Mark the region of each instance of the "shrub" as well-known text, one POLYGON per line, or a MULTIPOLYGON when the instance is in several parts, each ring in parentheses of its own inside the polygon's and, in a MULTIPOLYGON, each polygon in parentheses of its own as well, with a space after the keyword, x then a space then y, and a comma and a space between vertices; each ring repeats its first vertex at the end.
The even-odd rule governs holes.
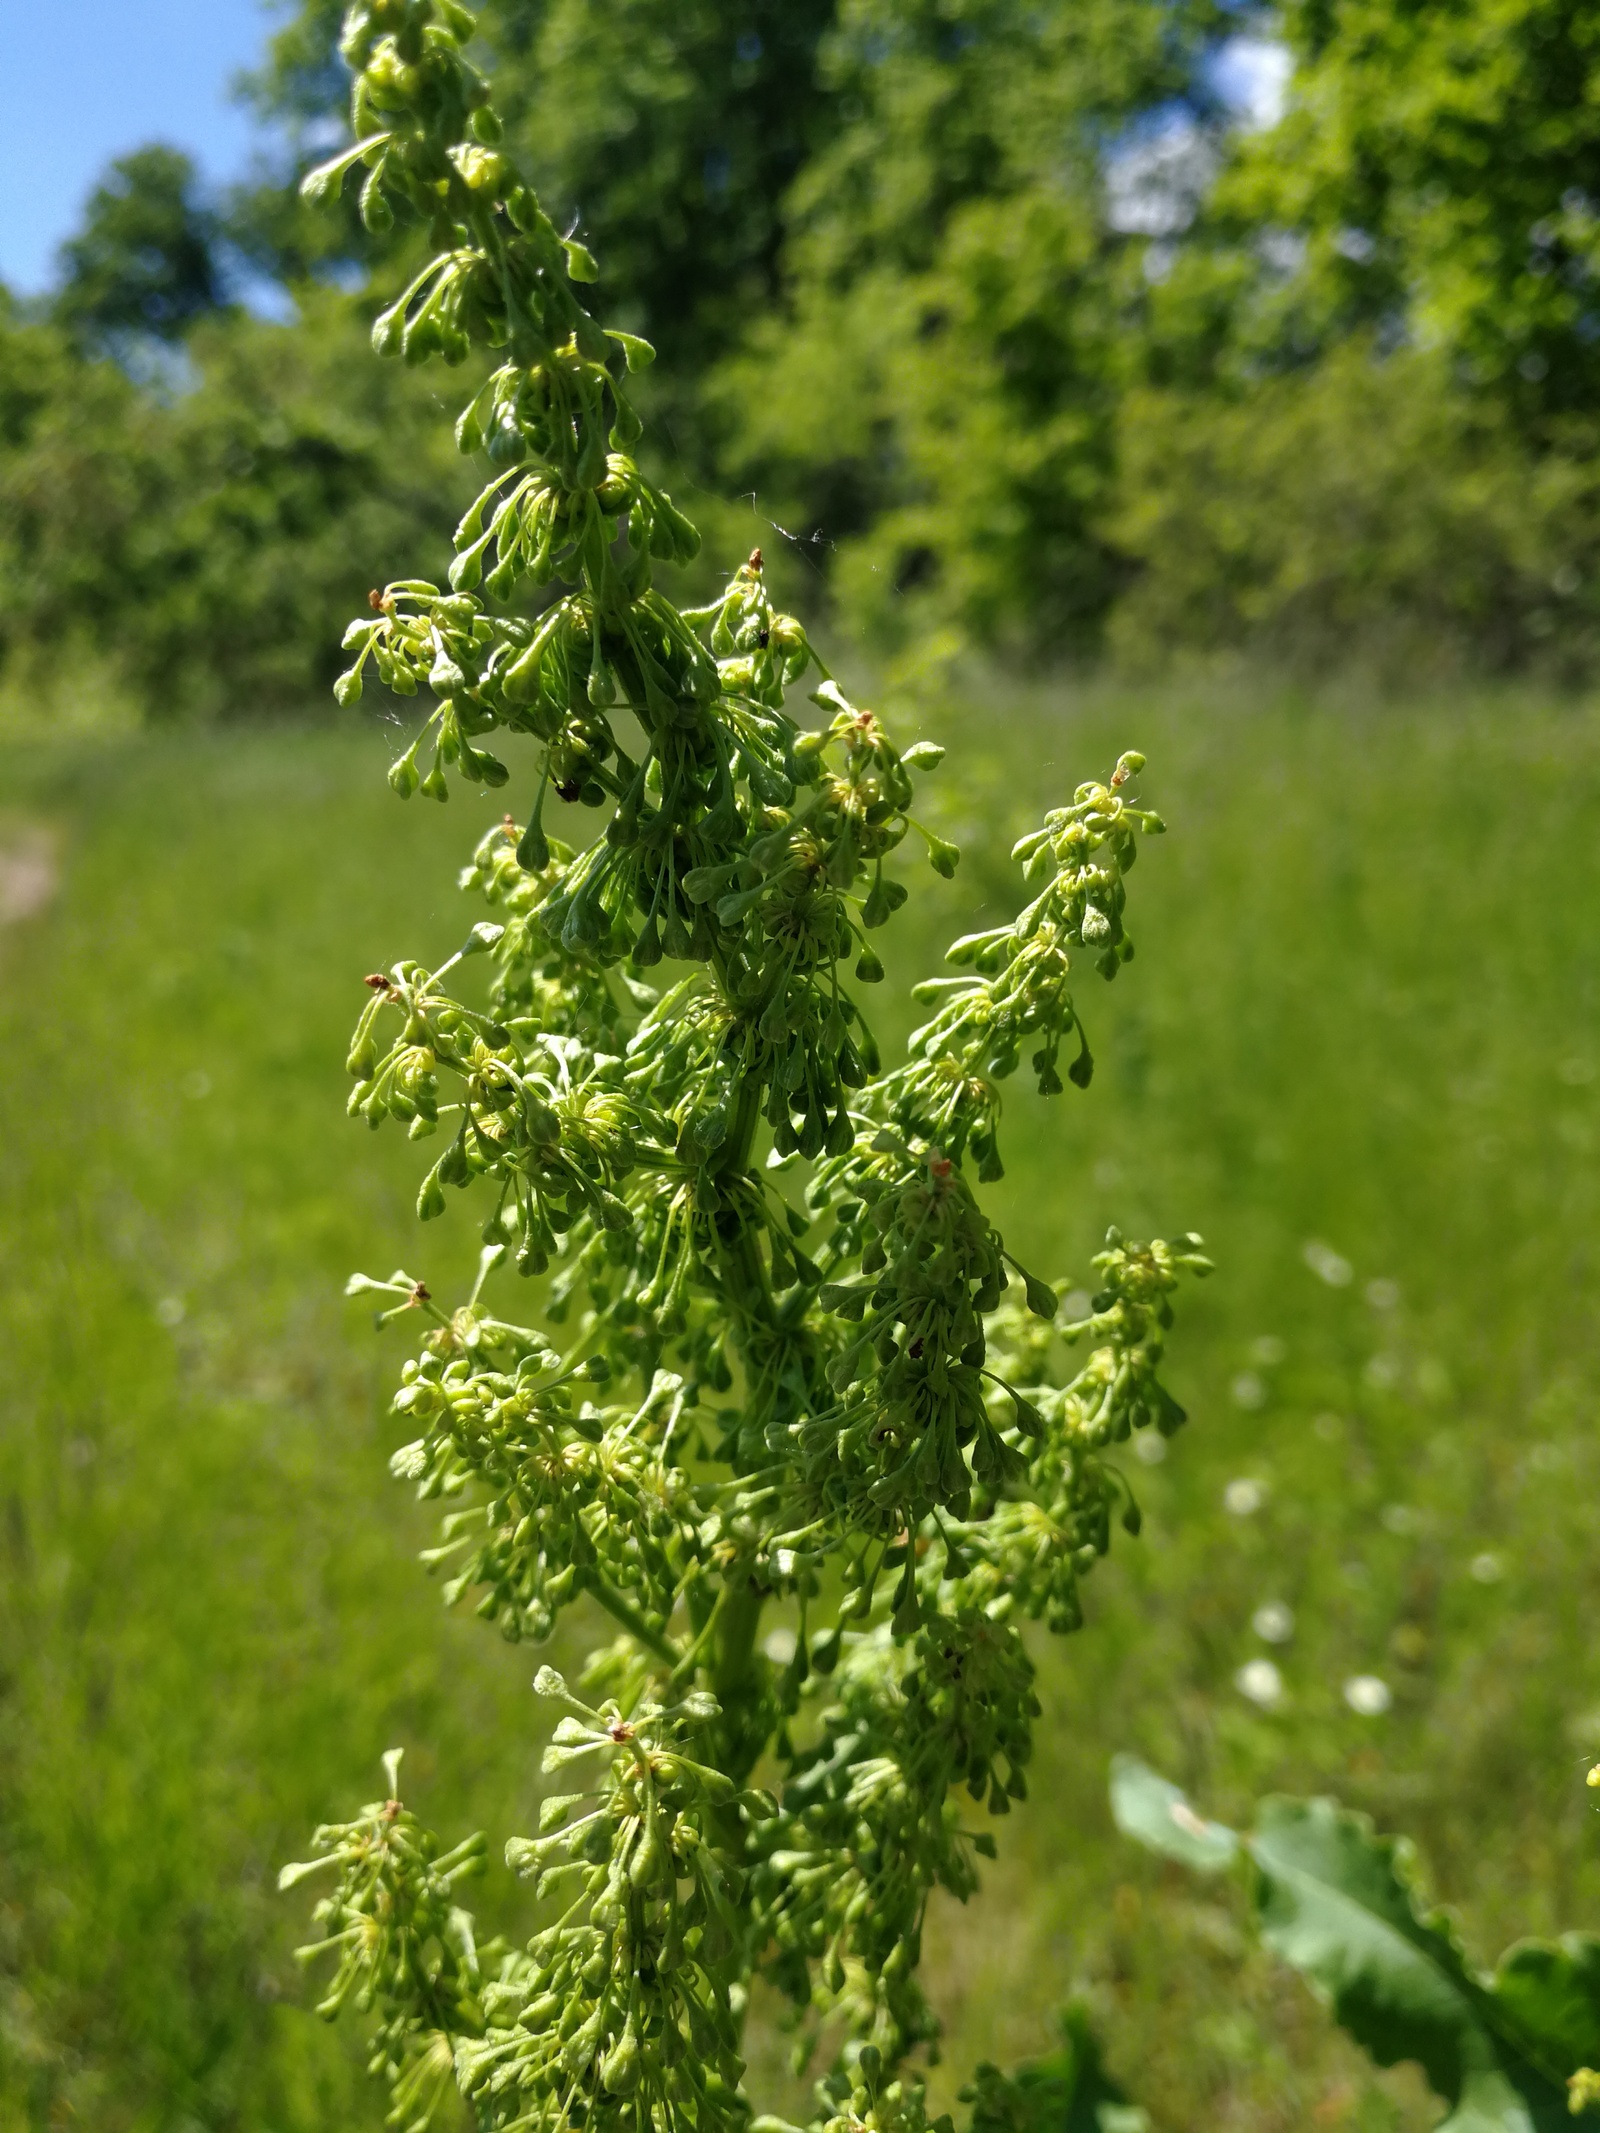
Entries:
POLYGON ((1145 390, 1131 395, 1121 412, 1123 490, 1109 530, 1134 574, 1109 631, 1116 651, 1141 663, 1174 648, 1251 649, 1322 663, 1365 650, 1406 665, 1511 668, 1555 653, 1568 668, 1587 668, 1596 652, 1595 564, 1600 551, 1600 471, 1591 440, 1574 433, 1569 451, 1531 459, 1496 406, 1455 391, 1445 362, 1425 352, 1403 352, 1379 360, 1366 345, 1347 345, 1315 368, 1259 382, 1239 398, 1145 390))
POLYGON ((410 374, 378 373, 352 359, 364 336, 350 300, 308 291, 294 326, 223 316, 196 329, 170 391, 138 387, 112 362, 81 359, 50 325, 0 318, 0 546, 9 592, 0 627, 0 664, 12 685, 50 696, 70 692, 79 665, 91 662, 107 687, 124 689, 150 717, 243 716, 303 707, 338 668, 328 640, 363 585, 362 559, 410 552, 443 498, 466 492, 465 471, 438 442, 432 393, 410 374))

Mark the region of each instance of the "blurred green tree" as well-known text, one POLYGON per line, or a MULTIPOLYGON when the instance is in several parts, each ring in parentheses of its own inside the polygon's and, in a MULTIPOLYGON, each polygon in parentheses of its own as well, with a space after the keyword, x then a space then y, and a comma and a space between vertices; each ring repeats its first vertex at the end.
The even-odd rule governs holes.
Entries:
MULTIPOLYGON (((1134 125, 1181 106, 1210 137, 1225 116, 1205 84, 1207 55, 1239 18, 1213 0, 1105 0, 1024 8, 1012 0, 626 0, 601 14, 588 0, 491 0, 481 20, 511 138, 555 212, 595 242, 618 313, 659 348, 648 395, 654 430, 706 486, 754 488, 761 509, 814 543, 845 544, 837 577, 858 620, 891 620, 900 591, 926 589, 975 634, 1079 647, 1093 641, 1119 579, 1117 555, 1095 526, 1112 481, 1125 235, 1110 226, 1104 184, 1105 153, 1134 125), (723 365, 708 389, 683 361, 691 347, 723 365)), ((306 0, 276 38, 253 90, 260 106, 323 151, 342 91, 336 0, 306 0)), ((276 192, 249 212, 294 230, 279 259, 304 257, 303 211, 276 192)), ((351 257, 378 260, 397 239, 370 241, 350 216, 339 226, 351 257)))
MULTIPOLYGON (((717 566, 783 528, 860 631, 937 648, 974 641, 1056 659, 1179 647, 1437 641, 1500 665, 1592 656, 1600 428, 1592 356, 1600 328, 1600 31, 1574 0, 1468 0, 1379 11, 1367 0, 1293 0, 1274 22, 1293 63, 1286 114, 1263 130, 1241 129, 1217 93, 1217 55, 1265 18, 1212 0, 616 0, 488 0, 479 41, 505 100, 509 141, 565 228, 583 229, 604 259, 608 309, 661 351, 640 389, 656 472, 696 485, 717 566), (753 527, 709 498, 753 498, 753 527)), ((309 216, 292 181, 345 135, 338 0, 297 0, 272 39, 249 92, 284 142, 279 172, 212 204, 177 151, 151 147, 113 167, 64 257, 54 321, 78 352, 130 358, 181 343, 202 407, 159 417, 55 351, 25 399, 81 482, 70 505, 18 434, 0 444, 23 591, 2 626, 13 650, 49 611, 176 701, 282 700, 320 675, 319 631, 295 589, 306 560, 278 455, 238 441, 272 425, 277 375, 255 378, 262 402, 223 411, 265 340, 227 307, 230 268, 242 257, 305 297, 280 413, 302 446, 297 378, 316 373, 358 429, 370 386, 336 368, 349 330, 421 264, 423 231, 367 232, 355 207, 309 216), (116 528, 158 546, 151 511, 198 529, 194 585, 225 552, 252 592, 276 584, 270 629, 151 589, 116 528)), ((13 317, 3 364, 25 373, 13 317)))
POLYGON ((153 716, 246 716, 303 707, 338 664, 327 642, 348 605, 363 596, 372 559, 415 553, 421 524, 470 489, 472 473, 437 436, 436 391, 409 371, 380 370, 365 359, 365 322, 350 297, 307 290, 295 325, 224 314, 193 329, 191 386, 168 399, 140 389, 114 361, 86 359, 60 327, 0 309, 0 560, 8 590, 0 627, 0 671, 16 686, 69 695, 86 667, 122 686, 153 716))
POLYGON ((1600 290, 1600 15, 1579 0, 1453 0, 1450 5, 1377 4, 1377 0, 1289 0, 1280 23, 1294 60, 1293 94, 1278 126, 1239 141, 1215 201, 1218 221, 1236 242, 1291 232, 1304 252, 1273 310, 1280 355, 1301 361, 1351 333, 1369 332, 1448 350, 1463 385, 1494 390, 1527 422, 1596 409, 1600 290))
POLYGON ((1121 404, 1117 504, 1108 528, 1130 570, 1108 632, 1124 661, 1143 666, 1174 644, 1213 653, 1248 648, 1278 660, 1335 667, 1354 652, 1398 681, 1430 677, 1455 662, 1507 672, 1537 661, 1576 676, 1593 664, 1600 642, 1593 586, 1600 557, 1600 466, 1591 452, 1531 452, 1512 413, 1492 395, 1459 390, 1443 351, 1402 349, 1377 359, 1367 338, 1351 336, 1314 365, 1259 379, 1248 392, 1131 389, 1121 404))
POLYGON ((1023 9, 1012 0, 845 0, 821 58, 841 125, 794 187, 784 304, 755 327, 718 381, 729 473, 769 494, 773 511, 803 532, 841 542, 837 578, 855 615, 881 626, 928 603, 901 599, 918 591, 975 635, 1058 651, 1090 647, 1119 579, 1118 556, 1101 527, 1114 481, 1114 415, 1122 378, 1127 234, 1119 228, 1106 181, 1107 160, 1137 127, 1183 115, 1205 155, 1225 116, 1207 85, 1207 59, 1232 19, 1211 0, 1088 0, 1023 9))
POLYGON ((1143 291, 1129 278, 1129 390, 1117 401, 1117 499, 1105 526, 1132 588, 1112 626, 1115 642, 1145 659, 1165 644, 1262 648, 1323 661, 1332 648, 1513 667, 1535 660, 1578 673, 1595 658, 1600 542, 1600 285, 1600 19, 1567 0, 1456 0, 1449 6, 1374 7, 1365 0, 1293 0, 1279 20, 1293 63, 1286 111, 1273 127, 1232 135, 1216 182, 1187 231, 1143 247, 1143 291))
POLYGON ((188 156, 169 146, 153 143, 115 161, 89 198, 83 229, 62 247, 60 285, 53 305, 58 319, 79 338, 102 346, 130 336, 153 336, 168 343, 181 340, 199 319, 220 309, 226 300, 226 279, 219 254, 219 225, 202 197, 194 165, 188 156))
MULTIPOLYGON (((589 0, 492 0, 480 17, 511 146, 526 161, 557 218, 580 226, 603 260, 612 307, 659 348, 658 388, 684 416, 691 403, 672 383, 689 348, 727 347, 750 308, 770 305, 777 291, 786 193, 827 134, 830 98, 817 70, 818 46, 834 15, 834 0, 617 0, 601 11, 589 0)), ((337 57, 340 0, 305 0, 275 36, 250 90, 260 112, 289 128, 297 171, 343 137, 350 78, 337 57)), ((238 202, 234 213, 264 260, 277 245, 280 269, 325 256, 330 244, 286 191, 273 187, 238 202)), ((370 263, 407 238, 373 241, 351 212, 335 225, 346 257, 370 263)))

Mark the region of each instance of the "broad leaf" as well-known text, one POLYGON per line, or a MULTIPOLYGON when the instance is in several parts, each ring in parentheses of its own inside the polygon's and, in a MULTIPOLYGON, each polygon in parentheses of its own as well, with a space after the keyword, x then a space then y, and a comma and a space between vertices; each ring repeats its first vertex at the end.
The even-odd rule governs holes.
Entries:
POLYGON ((1508 1952, 1492 1980, 1471 1966, 1445 1914, 1419 1904, 1409 1845, 1376 1835, 1369 1821, 1328 1801, 1269 1800, 1259 1808, 1255 1830, 1245 1839, 1200 1818, 1178 1790, 1129 1757, 1113 1765, 1112 1806, 1119 1827, 1162 1854, 1213 1872, 1243 1843, 1256 1869, 1256 1903, 1263 1940, 1326 1997, 1339 2021, 1381 2066, 1414 2059, 1452 2110, 1437 2133, 1551 2133, 1571 2123, 1561 2085, 1578 2066, 1600 2061, 1600 1941, 1575 1934, 1556 1944, 1524 1941, 1508 1952))
POLYGON ((1238 1855, 1241 1840, 1231 1828, 1199 1817, 1181 1790, 1131 1755, 1118 1755, 1112 1760, 1111 1807, 1118 1829, 1153 1850, 1201 1872, 1216 1872, 1229 1865, 1238 1855))
MULTIPOLYGON (((1469 1963, 1444 1914, 1419 1907, 1409 1844, 1375 1835, 1369 1820, 1327 1801, 1278 1800, 1263 1802, 1248 1847, 1259 1873, 1257 1900, 1264 1940, 1328 1996, 1338 2020, 1381 2066, 1416 2059, 1437 2093, 1455 2107, 1439 2133, 1544 2133, 1570 2122, 1564 2097, 1525 2052, 1501 2002, 1469 1963)), ((1530 1943, 1514 1974, 1528 2005, 1527 2021, 1583 2034, 1575 1997, 1576 1961, 1540 1965, 1530 1943)))
POLYGON ((1600 2066, 1600 1937, 1572 1932, 1556 1943, 1529 1940, 1516 1943, 1500 1957, 1492 1989, 1499 2029, 1524 2049, 1552 2080, 1564 2081, 1581 2066, 1600 2066))
POLYGON ((1452 1931, 1438 1914, 1420 1915, 1414 1896, 1407 1846, 1374 1836, 1370 1823, 1327 1800, 1304 1802, 1280 1799, 1263 1803, 1248 1847, 1260 1873, 1258 1903, 1263 1937, 1273 1950, 1310 1978, 1329 1998, 1340 2021, 1381 2066, 1416 2058, 1439 2094, 1455 2099, 1470 2068, 1492 2064, 1493 2053, 1476 2012, 1474 1982, 1452 1931))

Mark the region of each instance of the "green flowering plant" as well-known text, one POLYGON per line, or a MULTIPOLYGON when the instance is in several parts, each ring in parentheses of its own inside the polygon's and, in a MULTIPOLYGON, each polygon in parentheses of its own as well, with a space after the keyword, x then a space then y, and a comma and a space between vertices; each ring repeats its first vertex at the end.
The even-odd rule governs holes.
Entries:
POLYGON ((1092 1073, 1072 983, 1080 961, 1111 979, 1129 957, 1124 881, 1157 817, 1131 795, 1143 759, 1129 753, 1017 847, 1034 895, 1012 924, 956 942, 903 1064, 886 1068, 856 991, 885 975, 873 939, 908 895, 894 862, 910 839, 948 876, 958 853, 911 812, 940 749, 896 742, 832 680, 801 624, 774 608, 758 552, 707 608, 680 611, 653 578, 696 552, 695 529, 628 454, 641 429, 626 383, 650 349, 595 322, 576 292, 596 271, 581 243, 560 236, 506 156, 457 0, 366 0, 345 18, 356 144, 307 181, 324 198, 358 170, 367 223, 421 222, 432 256, 375 327, 376 347, 411 364, 493 350, 499 364, 460 418, 458 442, 497 469, 458 529, 449 584, 393 583, 350 630, 340 701, 355 702, 368 674, 435 707, 390 776, 401 796, 509 782, 489 735, 530 736, 539 766, 530 808, 484 836, 461 880, 487 911, 440 969, 406 961, 373 977, 349 1056, 352 1114, 443 1145, 418 1194, 424 1220, 470 1190, 484 1215, 478 1282, 450 1312, 409 1272, 351 1283, 421 1335, 393 1403, 410 1434, 393 1471, 445 1509, 433 1566, 510 1639, 540 1642, 582 1600, 617 1628, 574 1687, 546 1666, 534 1685, 559 1713, 545 1768, 577 1778, 507 1850, 545 1921, 524 1950, 481 1939, 455 1891, 484 1857, 481 1841, 444 1851, 389 1790, 285 1874, 331 1873, 312 1948, 338 1965, 324 2011, 369 2010, 397 2126, 419 2129, 458 2091, 484 2127, 736 2132, 749 2120, 739 2043, 751 1980, 765 1977, 791 2005, 800 2064, 829 2038, 818 2126, 921 2133, 925 2093, 909 2055, 937 2039, 916 1975, 926 1903, 937 1886, 966 1899, 995 1843, 983 1821, 1024 1798, 1037 1700, 1023 1622, 1078 1626, 1080 1580, 1138 1510, 1108 1448, 1184 1418, 1156 1375, 1179 1277, 1207 1270, 1197 1240, 1107 1243, 1088 1315, 1059 1327, 1057 1293, 1012 1256, 974 1189, 1002 1175, 1000 1086, 1027 1059, 1044 1095, 1092 1073), (499 1317, 484 1296, 508 1271, 546 1279, 536 1325, 499 1317), (552 809, 595 811, 599 835, 559 837, 552 809), (786 695, 805 682, 822 722, 802 725, 786 695))

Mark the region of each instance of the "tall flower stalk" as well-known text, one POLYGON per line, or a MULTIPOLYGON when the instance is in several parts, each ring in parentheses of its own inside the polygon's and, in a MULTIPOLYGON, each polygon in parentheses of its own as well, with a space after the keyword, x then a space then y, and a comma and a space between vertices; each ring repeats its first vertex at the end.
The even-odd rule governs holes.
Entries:
POLYGON ((856 991, 884 977, 874 938, 907 897, 895 861, 908 837, 947 876, 958 854, 911 813, 938 748, 897 746, 833 681, 798 621, 774 609, 757 552, 709 608, 681 611, 653 580, 697 551, 694 527, 628 455, 641 430, 626 384, 649 347, 597 323, 578 297, 595 264, 552 224, 506 154, 456 0, 369 0, 345 19, 356 144, 306 181, 322 197, 359 172, 366 222, 421 221, 433 256, 374 328, 377 350, 409 362, 499 359, 457 424, 459 445, 498 470, 458 528, 449 585, 393 583, 351 628, 340 702, 357 700, 368 675, 435 708, 389 776, 402 797, 509 782, 485 738, 499 730, 537 743, 531 803, 482 839, 461 882, 487 909, 450 962, 374 974, 349 1056, 352 1113, 442 1146, 418 1194, 424 1221, 469 1190, 484 1214, 478 1283, 449 1311, 410 1273, 353 1282, 421 1336, 393 1404, 413 1434, 393 1470, 446 1508, 432 1563, 510 1639, 540 1642, 578 1602, 614 1629, 573 1686, 546 1666, 534 1686, 559 1714, 545 1766, 566 1784, 507 1855, 534 1882, 543 1922, 526 1950, 481 1940, 457 1893, 484 1857, 481 1839, 445 1851, 400 1802, 394 1756, 384 1798, 316 1836, 317 1858, 284 1877, 330 1871, 316 1945, 337 1967, 322 2010, 370 2009, 397 2125, 418 2128, 458 2089, 486 2127, 733 2133, 749 2120, 739 2043, 750 1980, 764 1975, 792 2005, 801 2062, 828 2039, 818 2124, 919 2130, 924 2096, 907 2056, 937 2038, 916 1974, 930 1892, 973 1893, 994 1817, 1024 1797, 1037 1700, 1022 1622, 1077 1627, 1080 1580, 1138 1510, 1106 1447, 1183 1418, 1156 1375, 1175 1284, 1206 1266, 1194 1237, 1137 1245, 1109 1236, 1088 1316, 1058 1327, 1056 1293, 1012 1256, 973 1189, 1002 1175, 1000 1086, 1024 1058, 1047 1096, 1092 1072, 1071 985, 1080 962, 1110 979, 1129 957, 1124 877, 1158 818, 1129 795, 1143 760, 1130 753, 1016 847, 1033 895, 1012 924, 956 942, 902 1063, 885 1067, 856 991), (501 1317, 510 1272, 545 1281, 532 1308, 501 1317), (799 724, 786 695, 806 683, 822 722, 799 724))

